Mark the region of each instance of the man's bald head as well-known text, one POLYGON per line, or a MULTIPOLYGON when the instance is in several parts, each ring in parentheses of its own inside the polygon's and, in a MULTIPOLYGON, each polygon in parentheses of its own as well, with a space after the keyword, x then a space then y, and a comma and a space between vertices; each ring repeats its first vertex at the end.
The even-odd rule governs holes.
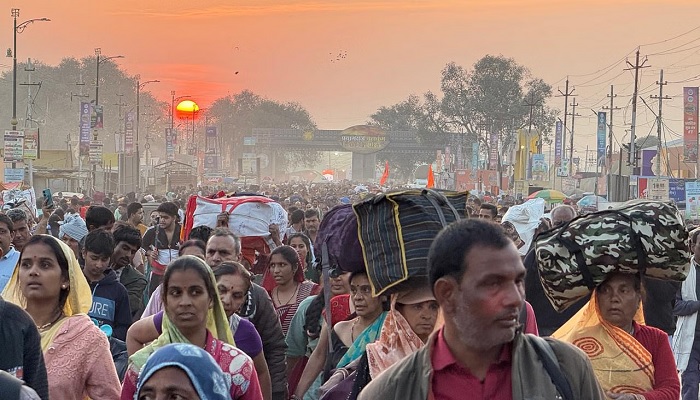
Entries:
POLYGON ((576 210, 572 206, 568 205, 561 205, 554 208, 551 212, 552 226, 557 227, 562 225, 574 219, 577 215, 576 210))

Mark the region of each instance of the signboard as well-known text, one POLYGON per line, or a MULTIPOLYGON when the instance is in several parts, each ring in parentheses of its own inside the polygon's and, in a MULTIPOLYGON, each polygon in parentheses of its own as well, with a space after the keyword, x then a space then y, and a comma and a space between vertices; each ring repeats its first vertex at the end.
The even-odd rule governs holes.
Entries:
POLYGON ((26 128, 24 131, 23 156, 24 159, 31 160, 37 160, 39 153, 39 132, 38 128, 26 128))
POLYGON ((244 142, 243 144, 247 146, 252 146, 256 145, 257 138, 255 137, 244 137, 244 142))
POLYGON ((99 165, 102 163, 103 153, 103 141, 94 141, 90 143, 89 152, 89 163, 92 165, 99 165))
POLYGON ((686 162, 697 162, 698 156, 698 87, 683 87, 683 118, 684 132, 683 136, 684 142, 684 157, 686 162))
MULTIPOLYGON (((573 178, 566 178, 562 180, 562 191, 567 192, 571 192, 575 190, 577 185, 577 180, 573 178)), ((568 169, 567 172, 568 174, 568 169)))
POLYGON ((561 167, 562 159, 562 140, 563 126, 562 121, 556 121, 555 138, 555 167, 561 167))
POLYGON ((127 112, 125 120, 125 134, 124 151, 127 156, 133 156, 134 150, 134 144, 135 112, 127 112))
POLYGON ((597 127, 597 166, 605 166, 606 146, 606 133, 607 129, 606 118, 606 112, 597 112, 597 119, 598 120, 597 127))
POLYGON ((166 157, 169 161, 174 159, 175 149, 175 143, 174 138, 175 134, 174 130, 169 128, 165 128, 166 153, 166 157))
POLYGON ((216 153, 217 151, 218 140, 217 137, 217 128, 214 126, 209 126, 205 128, 205 153, 216 153))
POLYGON ((641 176, 645 176, 652 177, 656 176, 655 172, 656 168, 656 163, 658 162, 657 153, 658 153, 657 149, 645 149, 641 151, 641 157, 642 161, 641 166, 641 176))
POLYGON ((219 170, 219 156, 217 155, 212 155, 210 154, 205 156, 204 161, 204 166, 205 170, 219 170))
POLYGON ((547 167, 544 154, 532 154, 532 164, 531 168, 532 172, 532 180, 542 181, 546 179, 547 171, 547 167))
POLYGON ((4 182, 8 183, 13 182, 23 182, 24 178, 24 168, 5 168, 4 171, 4 182))
POLYGON ((79 147, 80 151, 79 152, 81 156, 88 154, 89 150, 90 141, 91 125, 91 107, 90 103, 86 102, 81 102, 80 105, 79 137, 79 147))
POLYGON ((20 131, 16 131, 6 130, 4 136, 4 162, 15 162, 22 161, 23 157, 24 137, 24 132, 20 131))
POLYGON ((385 131, 377 127, 360 125, 344 129, 340 134, 340 139, 341 145, 345 150, 361 154, 371 154, 382 150, 388 145, 389 141, 388 137, 385 131))
POLYGON ((646 198, 650 200, 669 201, 669 183, 668 179, 662 178, 647 178, 647 194, 646 198))
POLYGON ((696 181, 689 181, 685 183, 686 203, 686 218, 693 218, 697 219, 699 217, 700 209, 700 182, 696 181))
POLYGON ((498 133, 494 132, 490 134, 489 149, 489 163, 488 170, 497 170, 498 166, 498 133))
POLYGON ((669 198, 674 201, 678 203, 679 202, 685 202, 685 180, 681 179, 675 179, 671 178, 669 181, 669 198))
POLYGON ((557 177, 567 177, 569 176, 568 172, 569 168, 569 160, 567 159, 562 159, 561 162, 562 165, 559 167, 557 167, 557 177))

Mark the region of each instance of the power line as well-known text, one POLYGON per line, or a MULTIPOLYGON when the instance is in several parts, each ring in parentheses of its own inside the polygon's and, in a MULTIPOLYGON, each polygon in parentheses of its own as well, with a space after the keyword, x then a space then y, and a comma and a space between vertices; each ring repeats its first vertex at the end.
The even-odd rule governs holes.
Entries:
POLYGON ((658 42, 649 43, 641 45, 640 47, 647 46, 651 46, 668 42, 676 39, 691 33, 699 29, 700 29, 700 25, 688 31, 668 39, 663 40, 658 42))

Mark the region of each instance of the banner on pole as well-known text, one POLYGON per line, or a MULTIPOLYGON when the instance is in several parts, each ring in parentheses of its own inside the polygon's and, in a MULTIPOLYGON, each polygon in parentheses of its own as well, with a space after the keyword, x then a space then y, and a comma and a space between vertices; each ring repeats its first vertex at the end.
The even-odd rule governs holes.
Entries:
POLYGON ((554 150, 555 156, 555 166, 560 167, 562 163, 562 140, 563 126, 562 121, 557 121, 555 131, 555 146, 554 150))
POLYGON ((125 138, 124 149, 126 156, 133 156, 134 150, 134 132, 135 116, 134 112, 131 111, 126 114, 125 123, 125 138))
POLYGON ((80 102, 80 116, 79 131, 80 135, 79 146, 80 151, 79 152, 81 156, 88 155, 89 151, 90 142, 91 124, 91 104, 87 102, 80 102))
POLYGON ((597 166, 604 166, 606 162, 606 137, 607 129, 606 116, 606 112, 597 112, 597 119, 598 120, 597 127, 597 166))
POLYGON ((166 156, 169 161, 174 159, 175 148, 174 137, 174 130, 169 128, 165 128, 166 150, 166 156))
POLYGON ((23 158, 29 160, 36 160, 39 155, 39 132, 38 128, 27 128, 24 130, 23 153, 23 158))
POLYGON ((209 126, 205 128, 206 135, 205 136, 205 153, 216 153, 217 143, 218 142, 217 137, 217 128, 214 126, 209 126))
POLYGON ((683 105, 684 145, 684 157, 686 162, 697 162, 698 158, 698 87, 683 87, 683 105))
POLYGON ((489 155, 489 170, 498 170, 498 133, 494 132, 490 134, 489 155))

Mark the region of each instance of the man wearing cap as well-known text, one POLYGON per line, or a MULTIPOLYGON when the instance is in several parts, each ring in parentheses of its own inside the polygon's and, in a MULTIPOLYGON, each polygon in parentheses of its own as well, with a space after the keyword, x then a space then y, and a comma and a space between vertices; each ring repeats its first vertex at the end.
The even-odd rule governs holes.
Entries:
POLYGON ((3 252, 0 255, 0 292, 2 291, 13 274, 19 259, 20 253, 12 247, 12 242, 14 235, 14 228, 12 220, 6 214, 0 214, 0 250, 3 252))
POLYGON ((77 259, 79 259, 80 249, 79 244, 88 233, 88 230, 85 221, 77 214, 66 214, 65 218, 60 224, 58 238, 68 245, 74 253, 77 259))

